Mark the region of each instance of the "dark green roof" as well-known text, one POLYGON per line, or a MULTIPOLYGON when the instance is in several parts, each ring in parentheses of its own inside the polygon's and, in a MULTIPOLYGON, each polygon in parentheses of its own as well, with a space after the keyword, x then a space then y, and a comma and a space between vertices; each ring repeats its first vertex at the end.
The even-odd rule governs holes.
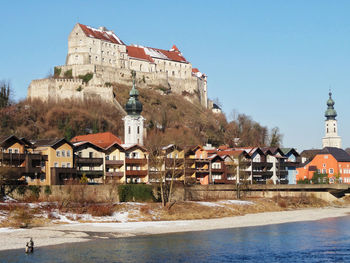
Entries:
POLYGON ((131 90, 129 94, 130 95, 129 99, 126 104, 125 109, 128 115, 140 115, 142 111, 142 104, 138 99, 139 93, 135 86, 135 77, 133 74, 133 85, 131 90))
POLYGON ((337 115, 336 110, 335 112, 334 105, 335 103, 331 96, 333 95, 331 94, 333 93, 329 92, 329 99, 327 101, 327 105, 328 107, 326 111, 325 112, 325 116, 327 120, 335 120, 335 118, 337 115))

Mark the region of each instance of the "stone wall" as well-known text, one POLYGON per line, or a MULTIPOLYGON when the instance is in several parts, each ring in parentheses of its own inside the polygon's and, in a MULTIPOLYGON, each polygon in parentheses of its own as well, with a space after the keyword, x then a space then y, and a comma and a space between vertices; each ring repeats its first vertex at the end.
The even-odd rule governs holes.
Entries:
POLYGON ((52 100, 55 101, 67 99, 74 100, 100 99, 113 104, 113 91, 112 87, 106 87, 102 85, 85 85, 81 79, 59 79, 47 78, 49 79, 33 80, 28 88, 28 99, 40 99, 44 101, 52 100))

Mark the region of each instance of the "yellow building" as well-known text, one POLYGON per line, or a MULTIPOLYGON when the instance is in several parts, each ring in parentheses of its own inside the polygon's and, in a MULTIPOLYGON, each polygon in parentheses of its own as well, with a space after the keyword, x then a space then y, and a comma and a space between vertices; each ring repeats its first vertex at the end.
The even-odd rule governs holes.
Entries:
POLYGON ((126 177, 126 183, 132 183, 130 182, 139 183, 148 183, 149 179, 148 170, 148 151, 144 148, 143 147, 138 145, 135 145, 125 149, 125 159, 126 173, 125 171, 126 177))
POLYGON ((116 143, 115 143, 106 148, 105 151, 105 182, 108 183, 114 182, 115 183, 124 183, 128 180, 126 180, 125 165, 125 150, 120 144, 116 143))
POLYGON ((76 172, 76 168, 74 168, 73 155, 73 146, 70 142, 65 139, 52 139, 48 140, 39 140, 34 142, 34 151, 47 156, 47 160, 46 160, 41 168, 42 172, 46 175, 44 179, 36 182, 36 184, 43 185, 50 185, 65 184, 69 182, 69 181, 78 180, 76 172))

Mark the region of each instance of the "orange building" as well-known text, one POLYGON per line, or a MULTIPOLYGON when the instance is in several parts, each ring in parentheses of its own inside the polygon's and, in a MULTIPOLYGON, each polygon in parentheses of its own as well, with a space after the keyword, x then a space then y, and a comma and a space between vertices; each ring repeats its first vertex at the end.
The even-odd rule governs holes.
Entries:
POLYGON ((338 177, 340 183, 350 183, 350 156, 347 152, 342 149, 333 147, 326 147, 318 153, 311 161, 307 163, 302 167, 297 168, 297 180, 311 179, 316 172, 328 175, 330 183, 335 183, 338 177))

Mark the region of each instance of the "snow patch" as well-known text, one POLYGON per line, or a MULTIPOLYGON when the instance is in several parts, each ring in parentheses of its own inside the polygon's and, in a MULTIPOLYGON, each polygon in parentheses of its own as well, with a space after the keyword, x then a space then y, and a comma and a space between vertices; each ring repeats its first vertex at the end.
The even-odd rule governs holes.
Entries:
POLYGON ((219 203, 226 204, 242 205, 252 205, 255 203, 250 201, 236 200, 222 200, 224 201, 219 201, 219 203))
POLYGON ((4 198, 4 202, 16 202, 18 201, 14 199, 9 196, 6 195, 4 198))

